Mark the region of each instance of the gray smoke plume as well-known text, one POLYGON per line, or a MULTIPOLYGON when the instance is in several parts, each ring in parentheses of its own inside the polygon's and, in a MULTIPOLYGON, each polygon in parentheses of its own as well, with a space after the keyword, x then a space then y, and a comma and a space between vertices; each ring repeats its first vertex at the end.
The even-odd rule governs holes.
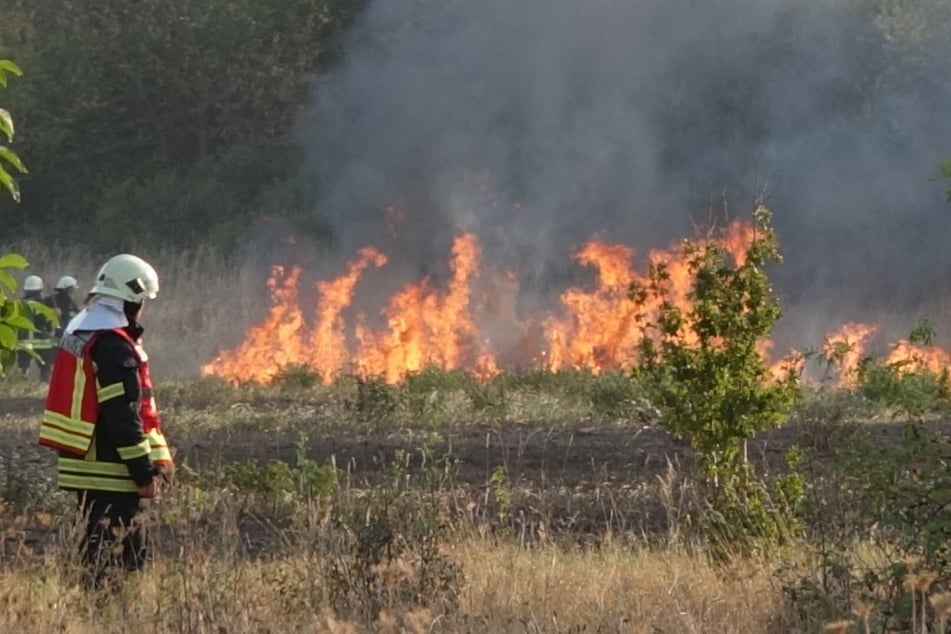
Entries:
POLYGON ((342 63, 318 82, 302 130, 320 195, 317 213, 332 229, 342 259, 366 244, 382 244, 397 269, 409 277, 444 269, 452 235, 474 229, 485 246, 487 260, 519 269, 522 286, 543 296, 577 274, 569 254, 594 234, 644 250, 664 246, 710 217, 747 214, 764 192, 773 211, 787 262, 776 272, 778 290, 795 305, 826 297, 870 308, 923 301, 949 278, 951 211, 944 202, 944 185, 929 180, 939 159, 951 155, 951 37, 946 35, 921 44, 897 42, 848 2, 785 0, 375 0, 342 42, 342 63), (404 219, 392 238, 385 208, 398 207, 404 219))

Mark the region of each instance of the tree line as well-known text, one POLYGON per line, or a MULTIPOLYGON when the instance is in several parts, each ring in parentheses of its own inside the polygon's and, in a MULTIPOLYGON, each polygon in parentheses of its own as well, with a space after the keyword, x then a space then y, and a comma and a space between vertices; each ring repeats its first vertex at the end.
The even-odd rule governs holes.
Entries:
POLYGON ((5 235, 76 241, 109 250, 132 239, 186 247, 199 242, 230 246, 255 217, 272 213, 306 221, 307 192, 293 177, 298 156, 291 140, 295 116, 307 100, 313 77, 334 62, 338 54, 336 37, 361 10, 366 0, 290 0, 276 4, 249 0, 147 0, 135 3, 107 0, 93 4, 47 0, 0 0, 0 58, 14 59, 25 73, 7 88, 4 105, 18 117, 17 151, 31 169, 19 179, 23 202, 16 208, 9 199, 0 200, 5 235))

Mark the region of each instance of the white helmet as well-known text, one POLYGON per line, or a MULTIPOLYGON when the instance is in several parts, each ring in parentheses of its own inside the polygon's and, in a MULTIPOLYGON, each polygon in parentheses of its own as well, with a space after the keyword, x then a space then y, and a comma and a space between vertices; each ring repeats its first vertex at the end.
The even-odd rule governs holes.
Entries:
POLYGON ((159 290, 159 282, 157 274, 153 267, 139 257, 129 254, 120 254, 108 260, 100 269, 90 293, 114 297, 133 303, 141 303, 146 299, 155 299, 159 290))
POLYGON ((55 290, 61 290, 73 288, 77 286, 77 281, 74 277, 66 275, 68 276, 62 276, 58 281, 55 286, 55 290))
POLYGON ((24 291, 41 291, 44 285, 42 278, 36 275, 31 275, 26 277, 24 281, 23 288, 24 291))

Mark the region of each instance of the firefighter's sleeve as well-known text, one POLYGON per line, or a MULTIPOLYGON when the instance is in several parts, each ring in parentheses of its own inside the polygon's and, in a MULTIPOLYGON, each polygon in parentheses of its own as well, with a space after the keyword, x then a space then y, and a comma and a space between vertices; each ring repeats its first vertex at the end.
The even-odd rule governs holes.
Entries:
POLYGON ((139 408, 141 389, 138 372, 138 363, 131 345, 124 339, 112 333, 104 333, 91 350, 91 356, 96 368, 99 417, 96 426, 96 433, 105 444, 116 447, 120 458, 127 466, 131 476, 138 486, 146 486, 153 480, 154 469, 149 456, 150 447, 148 439, 144 433, 139 408))

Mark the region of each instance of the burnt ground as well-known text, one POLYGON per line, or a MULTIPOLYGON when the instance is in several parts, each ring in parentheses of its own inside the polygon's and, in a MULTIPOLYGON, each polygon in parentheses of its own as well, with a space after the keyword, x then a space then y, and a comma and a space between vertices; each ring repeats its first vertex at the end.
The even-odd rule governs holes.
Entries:
MULTIPOLYGON (((589 421, 556 426, 542 421, 513 424, 457 426, 435 432, 370 425, 316 429, 290 428, 279 431, 221 429, 200 434, 178 433, 171 424, 169 434, 179 465, 198 469, 249 460, 265 461, 279 459, 294 464, 300 431, 308 432, 307 456, 323 464, 334 460, 343 481, 360 487, 385 480, 397 462, 404 477, 447 474, 457 513, 492 522, 499 521, 498 477, 504 473, 504 485, 513 493, 510 520, 537 532, 540 526, 587 541, 608 533, 661 537, 671 530, 673 515, 681 511, 693 459, 689 446, 674 439, 660 426, 630 421, 589 421)), ((883 447, 899 444, 904 424, 873 421, 847 425, 818 423, 791 425, 762 434, 749 443, 748 455, 764 472, 782 471, 786 450, 793 445, 816 449, 819 456, 828 455, 833 448, 854 440, 856 430, 883 447)), ((52 485, 54 455, 36 444, 36 431, 22 428, 5 431, 0 437, 0 476, 8 488, 12 475, 33 480, 38 473, 52 485)), ((0 398, 0 430, 4 420, 21 420, 40 413, 43 404, 39 398, 0 398)), ((949 420, 933 423, 951 433, 949 420)))
MULTIPOLYGON (((671 465, 684 472, 692 467, 692 452, 686 444, 672 438, 661 426, 627 421, 585 421, 554 426, 543 421, 487 425, 457 426, 437 431, 426 431, 367 425, 314 430, 301 427, 282 430, 220 429, 197 436, 176 433, 173 425, 168 433, 177 451, 177 462, 194 466, 248 460, 295 460, 299 432, 308 432, 308 457, 322 463, 332 460, 356 482, 373 479, 373 475, 384 471, 399 458, 409 472, 431 465, 433 458, 450 458, 456 482, 481 486, 499 466, 504 470, 510 483, 556 486, 576 486, 597 482, 647 483, 668 472, 671 465)), ((903 426, 900 422, 872 421, 849 426, 791 424, 762 434, 749 443, 748 457, 769 471, 781 470, 786 449, 795 444, 825 452, 848 439, 858 427, 877 443, 887 446, 900 442, 903 426)), ((0 457, 14 454, 27 463, 42 459, 46 452, 35 445, 35 431, 21 429, 0 434, 0 457)), ((0 427, 5 418, 27 418, 42 411, 42 399, 28 397, 0 398, 0 427)), ((951 434, 951 421, 940 421, 933 424, 951 434)))

